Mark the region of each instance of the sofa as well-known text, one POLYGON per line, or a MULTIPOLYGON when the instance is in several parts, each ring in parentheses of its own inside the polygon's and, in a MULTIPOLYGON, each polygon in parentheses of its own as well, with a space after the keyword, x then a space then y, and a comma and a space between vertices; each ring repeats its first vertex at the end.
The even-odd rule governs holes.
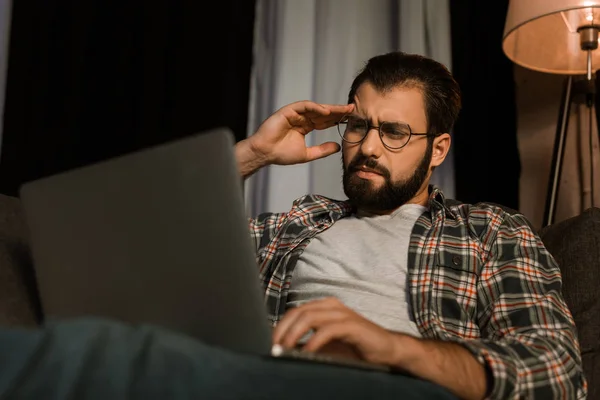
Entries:
MULTIPOLYGON (((559 264, 563 275, 563 295, 573 314, 577 327, 583 358, 584 372, 588 381, 589 400, 600 400, 600 208, 590 208, 579 215, 543 228, 538 232, 543 242, 559 264)), ((34 272, 27 239, 27 229, 23 216, 19 199, 8 196, 0 195, 0 323, 4 326, 35 326, 39 324, 43 315, 36 289, 34 272)))

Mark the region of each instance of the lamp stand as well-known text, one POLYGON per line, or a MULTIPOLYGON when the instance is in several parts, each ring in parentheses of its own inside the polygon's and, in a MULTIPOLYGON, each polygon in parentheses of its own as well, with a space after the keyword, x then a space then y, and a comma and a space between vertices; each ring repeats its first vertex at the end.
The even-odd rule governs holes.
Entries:
MULTIPOLYGON (((548 226, 554 222, 555 213, 564 154, 570 109, 574 96, 574 91, 585 95, 585 100, 588 110, 589 122, 588 126, 590 141, 590 162, 591 202, 594 207, 594 180, 593 147, 592 139, 593 135, 593 116, 596 93, 595 86, 595 77, 592 73, 592 52, 598 49, 598 42, 600 29, 599 25, 589 24, 578 27, 577 32, 579 33, 581 50, 587 52, 587 79, 573 84, 573 75, 566 78, 560 105, 551 169, 544 219, 544 226, 548 226)), ((600 120, 596 112, 596 126, 600 128, 600 120)), ((598 131, 600 137, 600 129, 598 131)))
MULTIPOLYGON (((568 127, 571 105, 575 97, 579 95, 585 95, 586 103, 590 117, 594 111, 595 98, 596 94, 595 87, 595 78, 575 81, 573 76, 567 76, 564 83, 558 117, 556 133, 552 158, 544 218, 544 226, 554 223, 558 194, 566 144, 566 138, 568 127)), ((600 118, 599 113, 595 113, 596 115, 595 122, 597 127, 600 127, 600 118)), ((592 135, 592 122, 590 119, 589 134, 592 135)), ((592 199, 594 188, 592 183, 592 199)), ((589 163, 593 163, 593 158, 591 158, 589 163)), ((598 132, 600 138, 600 128, 598 132)), ((590 156, 592 150, 590 147, 590 156)), ((592 181, 593 183, 593 172, 592 174, 592 181)))

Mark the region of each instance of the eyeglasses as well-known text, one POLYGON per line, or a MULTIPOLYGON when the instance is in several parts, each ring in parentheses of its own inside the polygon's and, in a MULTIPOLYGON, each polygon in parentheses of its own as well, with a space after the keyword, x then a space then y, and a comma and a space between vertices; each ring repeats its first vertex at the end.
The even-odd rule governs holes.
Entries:
POLYGON ((380 139, 385 147, 392 150, 397 150, 407 145, 412 135, 417 136, 436 137, 440 135, 435 133, 418 133, 412 132, 410 127, 407 123, 391 122, 383 122, 378 126, 370 125, 368 121, 354 116, 345 116, 341 121, 336 124, 338 132, 343 141, 353 144, 357 144, 362 142, 371 129, 378 129, 380 139))

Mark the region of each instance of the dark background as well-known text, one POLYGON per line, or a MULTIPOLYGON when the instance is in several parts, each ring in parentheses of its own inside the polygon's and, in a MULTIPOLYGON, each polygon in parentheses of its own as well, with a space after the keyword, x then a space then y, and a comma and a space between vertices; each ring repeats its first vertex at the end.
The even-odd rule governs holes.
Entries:
POLYGON ((2 154, 0 161, 0 192, 14 196, 22 182, 163 142, 221 125, 230 126, 239 138, 245 135, 252 49, 254 2, 247 0, 222 0, 210 3, 213 10, 209 12, 204 2, 196 0, 113 1, 99 0, 14 0, 8 71, 2 154))
POLYGON ((483 201, 498 203, 515 209, 519 209, 518 202, 519 180, 521 169, 517 143, 516 104, 513 70, 514 64, 502 53, 502 39, 508 4, 507 0, 486 1, 470 0, 450 0, 452 56, 453 60, 452 71, 461 88, 463 96, 463 108, 455 128, 454 144, 455 154, 456 191, 458 199, 468 203, 483 201))
MULTIPOLYGON (((230 126, 239 141, 246 136, 254 14, 254 0, 223 0, 211 3, 211 10, 197 0, 121 1, 15 0, 13 5, 2 150, 0 161, 0 194, 18 195, 19 186, 24 182, 219 126, 230 126)), ((467 202, 490 201, 518 209, 518 181, 520 170, 516 138, 516 117, 512 64, 502 53, 500 45, 508 1, 451 0, 453 71, 463 91, 463 107, 454 135, 457 199, 467 202)))

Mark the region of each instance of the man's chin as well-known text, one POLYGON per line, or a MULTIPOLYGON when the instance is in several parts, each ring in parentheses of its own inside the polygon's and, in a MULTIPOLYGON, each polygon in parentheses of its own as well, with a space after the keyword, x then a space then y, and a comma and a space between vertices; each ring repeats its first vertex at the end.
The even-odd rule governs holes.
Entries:
POLYGON ((378 196, 381 186, 371 181, 354 177, 348 183, 348 184, 344 189, 344 191, 349 200, 354 203, 357 204, 369 203, 371 199, 378 196))

